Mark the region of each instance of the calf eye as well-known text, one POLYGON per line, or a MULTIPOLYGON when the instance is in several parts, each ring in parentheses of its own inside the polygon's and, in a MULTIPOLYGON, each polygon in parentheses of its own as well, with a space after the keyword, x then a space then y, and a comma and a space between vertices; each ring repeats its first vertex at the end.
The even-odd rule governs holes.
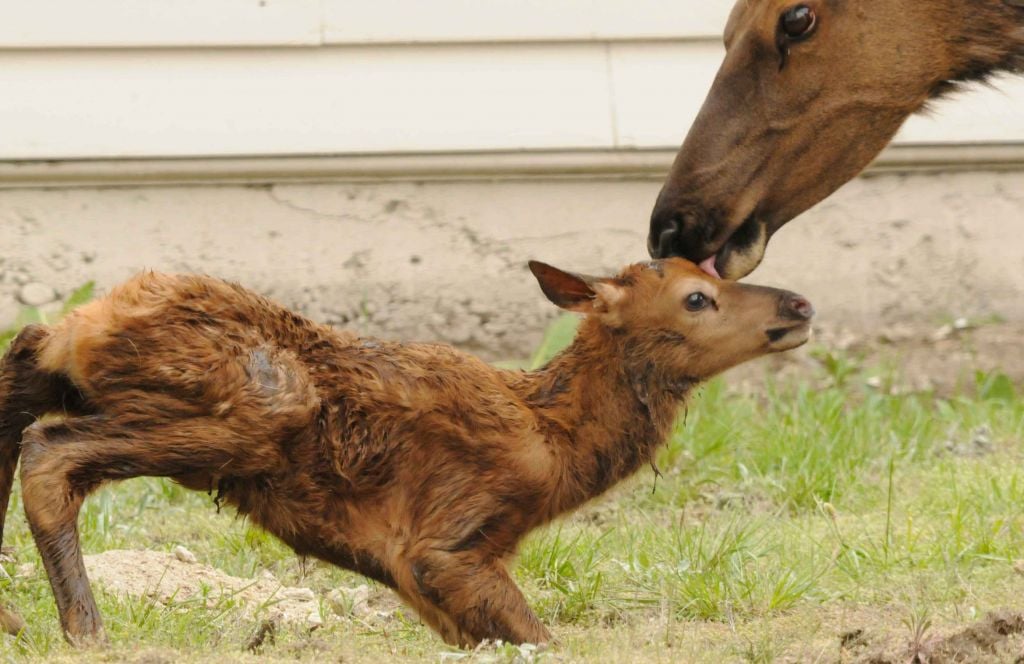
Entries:
POLYGON ((816 26, 816 17, 814 11, 806 5, 797 5, 790 8, 783 13, 780 18, 779 28, 784 35, 791 41, 799 41, 807 38, 812 34, 816 26))
POLYGON ((695 292, 688 295, 685 299, 684 303, 687 310, 693 312, 699 311, 707 307, 709 303, 708 299, 702 292, 695 292))

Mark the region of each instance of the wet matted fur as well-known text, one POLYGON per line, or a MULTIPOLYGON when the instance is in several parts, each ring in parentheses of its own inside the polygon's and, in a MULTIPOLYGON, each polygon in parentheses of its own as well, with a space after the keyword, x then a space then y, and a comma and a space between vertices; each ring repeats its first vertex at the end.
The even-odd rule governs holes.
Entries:
MULTIPOLYGON (((686 261, 675 259, 631 266, 614 278, 592 279, 533 262, 531 267, 546 295, 559 306, 586 314, 573 345, 537 372, 502 371, 448 346, 371 340, 310 321, 235 284, 195 275, 141 274, 52 327, 30 325, 15 339, 0 368, 0 527, 20 455, 23 504, 57 602, 62 628, 73 643, 103 638, 102 624, 83 566, 76 521, 84 496, 105 482, 139 476, 167 476, 192 489, 210 491, 297 551, 358 572, 392 588, 450 643, 469 645, 488 638, 516 642, 547 642, 550 636, 510 577, 505 565, 527 532, 582 504, 651 461, 655 448, 665 440, 682 401, 695 383, 742 361, 804 343, 812 310, 806 300, 788 292, 712 279, 686 261)), ((25 627, 14 612, 0 608, 2 626, 13 632, 25 627)))

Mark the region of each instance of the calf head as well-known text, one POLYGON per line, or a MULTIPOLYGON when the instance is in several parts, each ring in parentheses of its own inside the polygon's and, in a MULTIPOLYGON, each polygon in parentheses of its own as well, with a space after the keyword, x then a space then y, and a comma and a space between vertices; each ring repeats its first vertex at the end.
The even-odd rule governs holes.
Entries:
POLYGON ((529 265, 546 296, 560 308, 585 314, 592 323, 609 331, 632 361, 645 361, 667 376, 702 380, 757 356, 793 349, 808 341, 813 308, 805 298, 788 291, 718 279, 708 275, 691 262, 675 258, 631 265, 613 278, 597 278, 567 272, 534 260, 529 265))

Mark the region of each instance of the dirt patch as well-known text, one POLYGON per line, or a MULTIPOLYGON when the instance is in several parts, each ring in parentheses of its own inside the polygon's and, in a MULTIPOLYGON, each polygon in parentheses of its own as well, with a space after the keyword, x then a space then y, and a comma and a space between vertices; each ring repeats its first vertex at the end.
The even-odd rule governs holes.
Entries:
MULTIPOLYGON (((273 640, 273 631, 279 626, 290 625, 315 630, 332 616, 374 627, 385 626, 398 618, 403 606, 390 590, 361 584, 355 587, 339 587, 320 594, 309 588, 285 586, 266 569, 255 578, 243 578, 232 576, 214 567, 197 562, 193 554, 180 546, 170 553, 144 550, 112 550, 83 557, 90 580, 98 588, 119 597, 147 598, 166 606, 186 610, 197 607, 208 608, 234 606, 247 618, 261 621, 253 650, 273 640)), ((38 572, 34 564, 19 565, 18 576, 32 576, 38 572)))
POLYGON ((871 644, 867 634, 859 630, 841 636, 841 651, 845 656, 841 660, 861 664, 912 664, 1017 663, 1024 662, 1024 614, 1006 610, 991 613, 984 618, 967 626, 929 637, 926 633, 915 639, 891 639, 883 645, 871 644))
POLYGON ((816 330, 813 342, 795 352, 771 356, 737 368, 726 374, 733 389, 759 391, 766 376, 782 380, 810 380, 822 375, 822 367, 826 373, 824 380, 844 380, 844 372, 865 382, 865 388, 895 392, 929 391, 943 397, 975 390, 976 373, 990 374, 1003 373, 1017 386, 1024 386, 1024 322, 985 322, 956 321, 957 324, 889 326, 871 334, 856 333, 848 329, 824 327, 816 330))
POLYGON ((255 579, 234 577, 210 566, 189 560, 188 556, 152 551, 111 550, 98 554, 85 556, 85 564, 90 580, 110 594, 135 598, 147 597, 166 606, 188 607, 201 606, 208 608, 236 605, 243 614, 251 618, 260 618, 276 623, 302 625, 312 628, 319 627, 323 621, 317 596, 308 588, 284 586, 267 571, 255 579))

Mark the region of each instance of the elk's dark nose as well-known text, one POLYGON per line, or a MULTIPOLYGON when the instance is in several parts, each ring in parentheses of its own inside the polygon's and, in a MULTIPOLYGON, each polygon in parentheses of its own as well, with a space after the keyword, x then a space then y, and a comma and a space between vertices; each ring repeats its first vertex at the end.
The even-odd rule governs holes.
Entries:
POLYGON ((680 216, 676 213, 659 205, 655 209, 651 217, 648 240, 648 250, 651 258, 660 259, 680 255, 678 248, 679 240, 683 225, 680 216))
POLYGON ((815 312, 811 303, 805 298, 794 293, 787 293, 782 296, 780 304, 780 316, 787 319, 802 321, 810 320, 813 316, 815 312))

